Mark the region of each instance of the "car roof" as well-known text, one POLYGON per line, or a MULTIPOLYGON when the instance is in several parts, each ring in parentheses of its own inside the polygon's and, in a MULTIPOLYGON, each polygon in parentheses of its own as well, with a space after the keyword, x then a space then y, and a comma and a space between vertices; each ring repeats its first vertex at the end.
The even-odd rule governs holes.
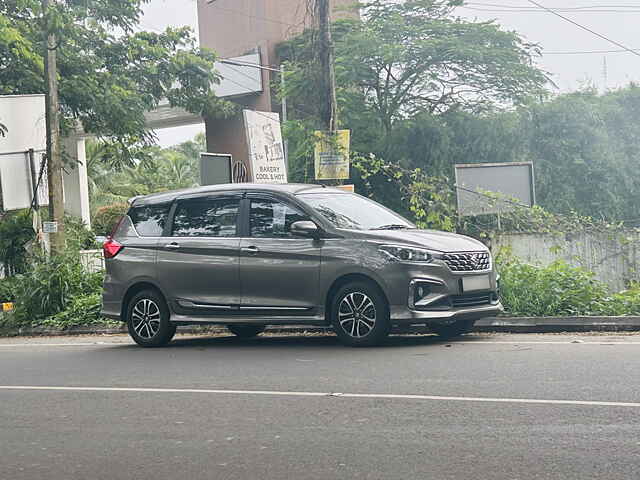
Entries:
POLYGON ((163 203, 168 203, 179 197, 199 194, 233 192, 255 192, 282 193, 296 195, 303 193, 335 193, 344 194, 349 192, 344 190, 316 184, 299 184, 295 183, 287 184, 267 184, 245 183, 238 183, 236 184, 226 184, 202 186, 186 189, 176 190, 135 197, 129 200, 129 203, 136 206, 143 205, 163 203))

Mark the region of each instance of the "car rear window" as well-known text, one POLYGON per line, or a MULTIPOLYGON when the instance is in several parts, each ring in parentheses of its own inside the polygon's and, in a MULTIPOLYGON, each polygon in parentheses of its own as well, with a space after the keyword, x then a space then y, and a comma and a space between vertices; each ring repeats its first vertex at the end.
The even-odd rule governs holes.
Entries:
POLYGON ((170 204, 161 204, 159 205, 150 205, 134 207, 130 210, 128 214, 135 229, 138 235, 142 237, 158 237, 162 236, 163 232, 168 216, 170 204))

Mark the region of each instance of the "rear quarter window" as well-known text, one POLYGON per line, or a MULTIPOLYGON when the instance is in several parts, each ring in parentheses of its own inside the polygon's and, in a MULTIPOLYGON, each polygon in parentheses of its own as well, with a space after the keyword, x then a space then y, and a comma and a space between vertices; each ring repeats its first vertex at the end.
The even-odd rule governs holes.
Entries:
POLYGON ((135 207, 131 208, 128 214, 130 218, 133 227, 139 236, 144 237, 158 237, 162 236, 164 228, 166 224, 170 207, 170 204, 162 204, 160 205, 150 205, 135 207))

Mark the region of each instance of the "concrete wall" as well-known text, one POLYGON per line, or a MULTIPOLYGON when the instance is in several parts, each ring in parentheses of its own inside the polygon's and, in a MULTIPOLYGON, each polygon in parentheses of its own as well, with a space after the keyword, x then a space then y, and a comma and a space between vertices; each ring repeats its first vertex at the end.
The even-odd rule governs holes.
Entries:
POLYGON ((613 292, 625 289, 631 281, 640 281, 640 233, 629 230, 621 230, 616 232, 586 232, 566 234, 528 234, 520 233, 495 235, 491 240, 491 248, 495 256, 503 248, 509 248, 515 256, 529 263, 543 265, 547 265, 556 260, 563 259, 571 265, 583 267, 595 273, 597 279, 607 283, 613 292))

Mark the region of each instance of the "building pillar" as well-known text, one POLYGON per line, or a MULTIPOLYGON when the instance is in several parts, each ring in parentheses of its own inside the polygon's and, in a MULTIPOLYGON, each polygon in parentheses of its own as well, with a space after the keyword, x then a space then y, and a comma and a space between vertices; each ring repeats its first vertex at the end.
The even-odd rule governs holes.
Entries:
POLYGON ((66 213, 80 218, 88 228, 91 228, 90 208, 88 183, 87 166, 85 146, 85 138, 77 135, 73 135, 63 139, 64 152, 67 160, 63 174, 65 205, 65 209, 66 213))

